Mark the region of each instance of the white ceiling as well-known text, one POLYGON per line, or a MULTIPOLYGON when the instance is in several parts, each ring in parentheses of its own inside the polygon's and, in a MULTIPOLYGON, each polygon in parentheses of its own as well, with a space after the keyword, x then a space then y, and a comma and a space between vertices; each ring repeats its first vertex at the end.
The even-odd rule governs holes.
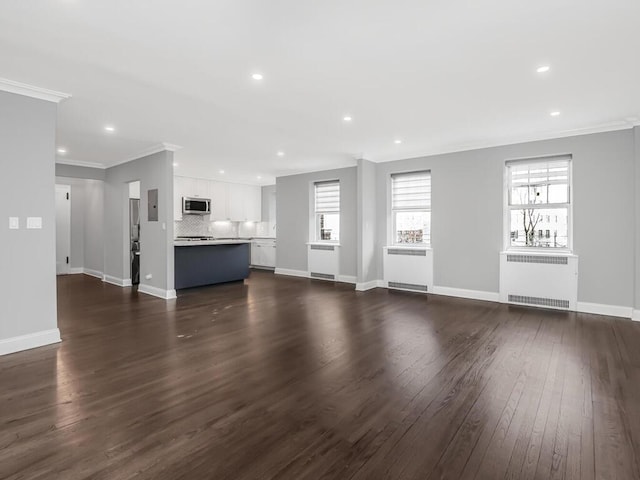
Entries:
POLYGON ((65 159, 108 166, 124 161, 163 141, 185 147, 176 153, 176 173, 251 183, 272 184, 275 176, 355 164, 357 156, 379 161, 598 130, 626 127, 640 116, 640 0, 536 0, 522 1, 384 0, 106 0, 2 0, 0 7, 0 77, 74 95, 59 105, 58 143, 68 149, 65 159), (540 76, 535 69, 549 63, 552 71, 540 76), (106 123, 116 125, 115 135, 103 132, 106 123), (265 79, 257 83, 250 74, 261 72, 265 79), (341 120, 346 113, 354 118, 350 125, 341 120), (548 115, 553 109, 563 112, 558 118, 548 115))

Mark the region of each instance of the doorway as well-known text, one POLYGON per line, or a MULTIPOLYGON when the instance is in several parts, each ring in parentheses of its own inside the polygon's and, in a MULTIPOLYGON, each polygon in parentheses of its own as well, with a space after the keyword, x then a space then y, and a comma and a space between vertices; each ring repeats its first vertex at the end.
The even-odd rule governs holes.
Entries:
POLYGON ((129 183, 129 212, 130 262, 130 275, 131 281, 134 286, 140 284, 140 181, 134 181, 129 183))
POLYGON ((55 200, 56 222, 56 275, 70 274, 71 222, 71 208, 70 204, 71 192, 71 187, 68 185, 55 185, 55 200))

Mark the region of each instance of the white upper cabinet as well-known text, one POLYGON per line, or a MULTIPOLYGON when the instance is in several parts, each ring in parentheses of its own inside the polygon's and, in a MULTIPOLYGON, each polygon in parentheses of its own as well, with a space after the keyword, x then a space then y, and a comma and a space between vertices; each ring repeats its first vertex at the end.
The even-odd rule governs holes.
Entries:
POLYGON ((230 217, 228 205, 228 183, 216 181, 210 181, 211 207, 212 211, 211 220, 216 221, 221 221, 230 220, 230 217))
POLYGON ((227 220, 243 222, 248 221, 261 222, 261 187, 241 184, 236 184, 218 181, 174 176, 174 219, 182 220, 182 197, 211 198, 211 221, 223 221, 227 220))

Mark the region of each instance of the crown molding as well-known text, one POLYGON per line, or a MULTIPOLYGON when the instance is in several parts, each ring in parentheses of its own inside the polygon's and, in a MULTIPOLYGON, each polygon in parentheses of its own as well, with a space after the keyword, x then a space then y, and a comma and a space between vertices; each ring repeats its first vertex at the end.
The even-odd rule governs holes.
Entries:
POLYGON ((376 163, 380 163, 431 156, 455 153, 514 145, 533 142, 559 139, 563 138, 631 129, 638 124, 632 122, 636 121, 640 122, 640 119, 634 117, 623 120, 610 122, 588 127, 552 132, 514 137, 507 139, 484 143, 461 145, 439 148, 431 150, 414 152, 400 157, 382 157, 379 159, 369 161, 376 163))
POLYGON ((57 103, 63 100, 71 97, 71 95, 65 93, 47 89, 18 82, 3 78, 0 78, 0 91, 3 91, 20 95, 52 102, 57 103))
POLYGON ((164 151, 175 152, 183 147, 177 145, 163 142, 163 143, 156 144, 142 151, 137 154, 130 156, 118 162, 108 166, 107 168, 109 168, 129 162, 135 160, 164 151))
POLYGON ((104 164, 93 162, 89 162, 76 160, 65 158, 56 157, 56 163, 59 164, 74 166, 92 168, 101 169, 103 170, 107 168, 104 164))

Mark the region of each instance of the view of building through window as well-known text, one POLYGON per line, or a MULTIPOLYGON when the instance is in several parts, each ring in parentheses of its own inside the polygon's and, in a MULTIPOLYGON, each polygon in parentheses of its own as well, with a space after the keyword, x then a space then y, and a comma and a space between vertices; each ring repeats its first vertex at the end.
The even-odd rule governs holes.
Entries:
POLYGON ((320 232, 320 236, 319 240, 335 241, 339 241, 340 221, 340 215, 336 213, 322 213, 318 215, 318 231, 320 232))
POLYGON ((509 187, 509 241, 511 247, 569 248, 570 198, 570 170, 568 157, 541 161, 507 163, 509 187))

